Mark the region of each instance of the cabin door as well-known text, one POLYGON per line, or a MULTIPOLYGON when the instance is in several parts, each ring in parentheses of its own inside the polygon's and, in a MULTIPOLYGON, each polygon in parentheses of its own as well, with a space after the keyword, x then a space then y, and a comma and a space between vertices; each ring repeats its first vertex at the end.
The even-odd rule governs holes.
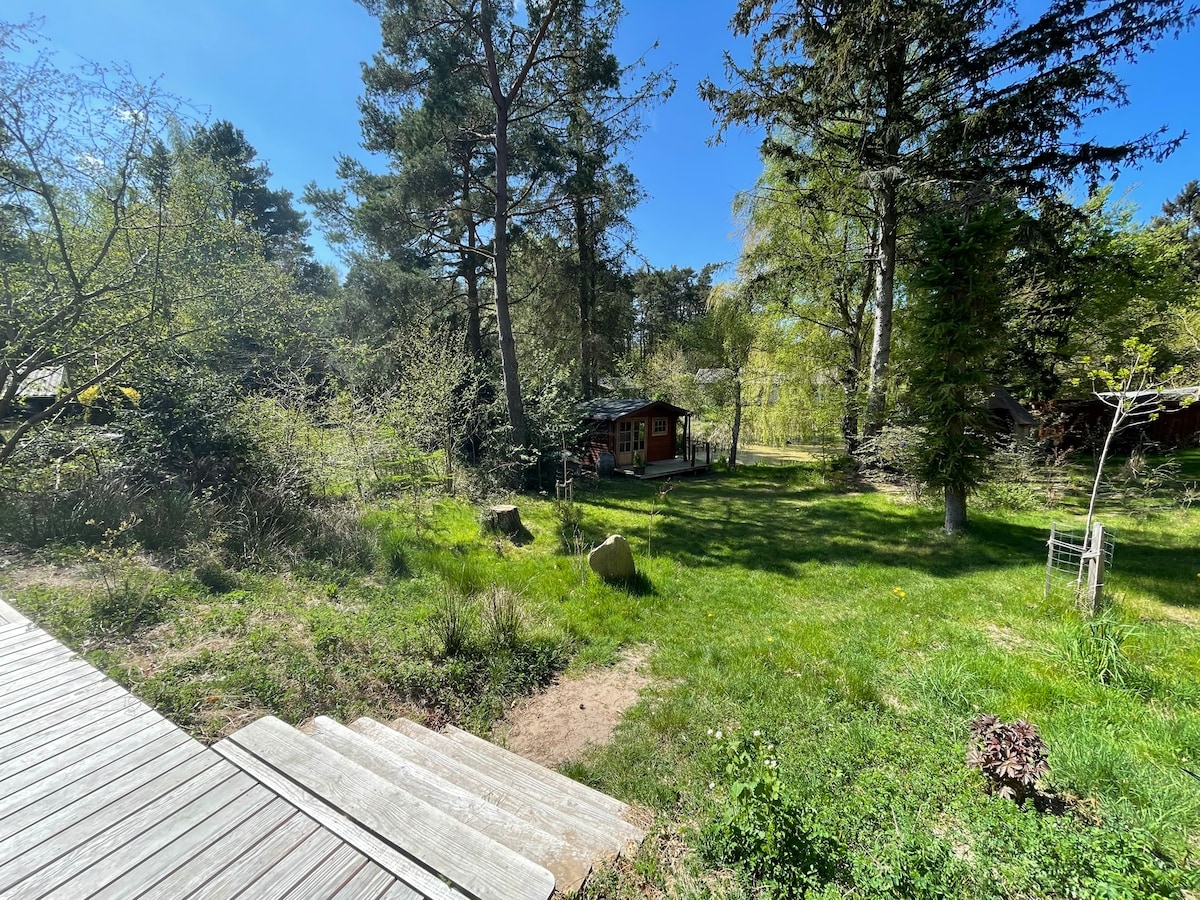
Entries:
POLYGON ((647 430, 646 419, 618 422, 618 435, 616 461, 617 466, 628 466, 634 464, 636 456, 640 454, 644 463, 646 451, 646 438, 647 430))

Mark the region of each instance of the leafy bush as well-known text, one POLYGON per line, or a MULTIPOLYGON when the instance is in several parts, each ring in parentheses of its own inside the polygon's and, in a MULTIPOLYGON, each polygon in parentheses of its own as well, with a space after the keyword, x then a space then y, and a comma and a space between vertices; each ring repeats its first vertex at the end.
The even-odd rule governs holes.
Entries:
POLYGON ((238 578, 215 555, 207 554, 193 566, 193 575, 199 583, 214 594, 228 594, 238 588, 238 578))
POLYGON ((725 738, 719 730, 715 734, 724 763, 724 773, 727 783, 722 803, 713 818, 701 833, 701 852, 711 860, 733 866, 751 887, 763 890, 768 896, 783 898, 801 897, 835 878, 844 865, 842 849, 810 809, 799 803, 786 789, 779 777, 775 747, 756 730, 750 734, 725 738))
POLYGON ((922 445, 923 433, 920 429, 908 426, 887 425, 876 434, 865 438, 857 448, 857 457, 863 469, 885 476, 898 476, 907 480, 914 479, 921 465, 920 449, 922 445))
POLYGON ((1036 782, 1050 771, 1047 760, 1048 750, 1035 725, 1021 720, 1003 724, 996 715, 982 714, 971 723, 973 742, 967 753, 967 764, 982 771, 992 792, 1022 804, 1026 798, 1037 794, 1036 782))

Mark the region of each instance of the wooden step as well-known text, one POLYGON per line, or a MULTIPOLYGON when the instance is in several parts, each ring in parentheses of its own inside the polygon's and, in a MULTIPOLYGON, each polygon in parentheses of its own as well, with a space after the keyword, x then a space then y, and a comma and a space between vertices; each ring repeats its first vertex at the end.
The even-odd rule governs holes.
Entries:
POLYGON ((550 801, 557 797, 568 798, 586 809, 627 842, 641 842, 645 833, 622 818, 629 808, 622 802, 573 780, 561 774, 451 726, 444 732, 434 732, 404 718, 391 724, 396 730, 442 752, 479 771, 510 783, 521 792, 550 801))
MULTIPOLYGON (((502 900, 546 900, 554 890, 554 877, 549 871, 461 823, 417 797, 272 717, 266 717, 234 733, 215 747, 231 744, 275 770, 321 802, 306 801, 300 808, 322 822, 320 806, 331 807, 358 825, 357 831, 373 837, 470 894, 502 900)), ((340 836, 386 867, 373 850, 360 845, 359 835, 349 836, 344 826, 340 836)), ((424 884, 414 884, 405 874, 388 868, 420 892, 428 894, 424 884)), ((263 779, 261 769, 249 772, 275 791, 277 786, 263 779)), ((241 766, 245 756, 234 754, 227 757, 241 766)))
POLYGON ((466 895, 443 881, 438 875, 404 852, 401 848, 362 826, 354 819, 253 753, 247 751, 231 739, 232 735, 213 745, 212 749, 236 765, 263 785, 299 809, 344 843, 329 859, 310 872, 295 889, 296 896, 310 898, 326 897, 336 893, 336 886, 329 882, 331 878, 343 880, 347 854, 361 854, 402 880, 430 900, 468 900, 466 895))
POLYGON ((385 746, 326 717, 318 717, 311 722, 307 733, 316 740, 449 815, 467 827, 479 832, 550 871, 554 875, 557 891, 573 891, 585 880, 592 867, 589 859, 561 838, 553 836, 459 785, 393 752, 385 746))
POLYGON ((503 778, 472 767, 378 721, 363 717, 349 727, 397 754, 437 774, 551 834, 561 835, 564 840, 580 848, 593 862, 618 855, 629 844, 625 835, 614 831, 610 815, 597 813, 594 808, 577 802, 567 795, 553 791, 548 799, 520 789, 523 779, 503 778))
POLYGON ((28 619, 5 601, 0 600, 0 623, 9 624, 24 625, 28 625, 28 619))

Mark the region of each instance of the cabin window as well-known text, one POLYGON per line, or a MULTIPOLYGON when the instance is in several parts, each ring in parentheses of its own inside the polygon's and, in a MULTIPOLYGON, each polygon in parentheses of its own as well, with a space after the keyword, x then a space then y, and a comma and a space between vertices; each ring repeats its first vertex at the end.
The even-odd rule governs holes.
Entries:
POLYGON ((644 452, 646 448, 647 425, 645 419, 635 421, 618 423, 618 454, 625 454, 633 452, 644 452))
POLYGON ((668 420, 664 417, 660 417, 653 420, 653 435, 658 436, 668 434, 668 420))

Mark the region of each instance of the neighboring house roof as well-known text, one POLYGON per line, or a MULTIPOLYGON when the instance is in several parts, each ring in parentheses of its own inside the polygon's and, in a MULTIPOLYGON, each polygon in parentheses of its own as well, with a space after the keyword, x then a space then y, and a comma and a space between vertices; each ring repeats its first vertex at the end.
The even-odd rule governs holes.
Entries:
POLYGON ((1015 424, 1029 426, 1037 425, 1035 417, 1016 400, 1011 395, 1005 388, 997 386, 993 390, 992 394, 987 398, 986 405, 989 410, 1007 412, 1015 424))
POLYGON ((580 403, 577 408, 583 418, 600 421, 612 421, 632 415, 652 407, 658 407, 660 410, 678 415, 687 415, 687 410, 662 401, 655 401, 645 398, 624 399, 620 398, 606 398, 580 403))
POLYGON ((733 377, 733 370, 726 368, 703 368, 696 371, 695 379, 698 385, 711 385, 726 379, 733 377))
POLYGON ((631 392, 636 389, 636 386, 630 378, 622 377, 601 377, 597 383, 602 392, 610 394, 625 392, 631 392))
POLYGON ((51 399, 58 398, 59 394, 70 389, 70 384, 65 366, 57 366, 33 370, 17 390, 17 397, 22 400, 39 399, 51 399))
MULTIPOLYGON (((1131 395, 1131 399, 1138 401, 1150 400, 1156 398, 1166 401, 1185 400, 1189 399, 1200 402, 1200 385, 1183 387, 1167 388, 1160 391, 1143 391, 1131 395)), ((1113 400, 1119 396, 1119 392, 1100 392, 1095 395, 1102 400, 1113 400)))

